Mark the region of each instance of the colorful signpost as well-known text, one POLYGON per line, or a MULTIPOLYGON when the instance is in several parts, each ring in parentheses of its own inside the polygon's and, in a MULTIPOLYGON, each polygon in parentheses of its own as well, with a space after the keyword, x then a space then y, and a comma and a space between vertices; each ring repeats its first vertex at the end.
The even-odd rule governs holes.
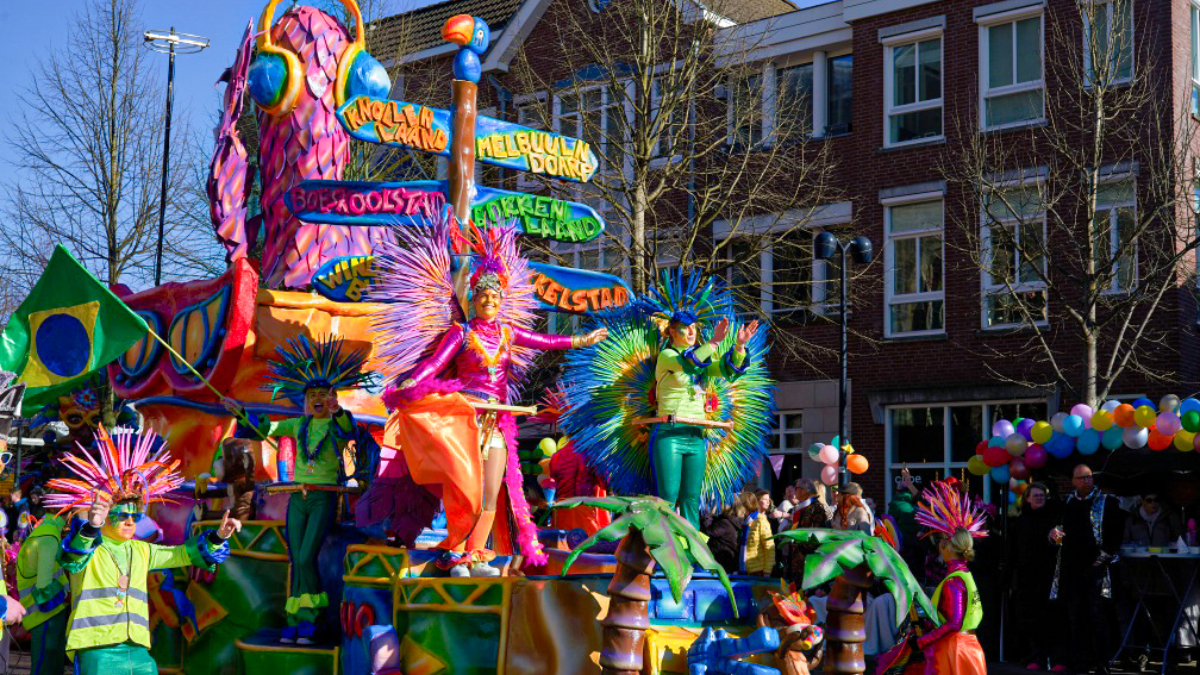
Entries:
MULTIPOLYGON (((448 185, 446 181, 372 182, 328 181, 305 181, 284 194, 285 203, 296 217, 309 222, 362 226, 419 225, 443 211, 447 205, 446 193, 448 185)), ((581 243, 593 240, 604 231, 604 223, 597 212, 586 204, 488 187, 477 186, 470 217, 482 228, 515 226, 518 234, 568 243, 581 243)))
POLYGON ((369 287, 377 276, 377 270, 374 263, 374 256, 355 256, 331 259, 319 268, 314 274, 312 282, 315 290, 324 297, 338 302, 369 302, 369 287))
MULTIPOLYGON (((474 145, 475 158, 488 164, 578 182, 588 182, 598 167, 598 159, 586 141, 479 115, 476 121, 474 145)), ((348 133, 358 139, 377 144, 415 149, 450 158, 453 139, 451 111, 395 100, 360 96, 346 102, 336 113, 348 133)))

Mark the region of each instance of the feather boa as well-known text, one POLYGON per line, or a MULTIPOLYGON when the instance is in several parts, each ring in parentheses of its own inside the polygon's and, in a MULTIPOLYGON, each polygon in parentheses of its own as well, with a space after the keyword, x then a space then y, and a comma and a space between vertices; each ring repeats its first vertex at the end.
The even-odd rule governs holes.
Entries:
MULTIPOLYGON (((498 427, 503 435, 508 453, 503 486, 508 490, 508 498, 517 523, 519 550, 533 566, 544 565, 548 559, 538 539, 538 530, 533 521, 524 492, 516 434, 516 424, 509 413, 501 413, 498 417, 498 427)), ((389 409, 394 409, 427 396, 437 394, 445 395, 459 392, 464 386, 460 380, 431 378, 405 389, 388 386, 381 399, 389 409)))

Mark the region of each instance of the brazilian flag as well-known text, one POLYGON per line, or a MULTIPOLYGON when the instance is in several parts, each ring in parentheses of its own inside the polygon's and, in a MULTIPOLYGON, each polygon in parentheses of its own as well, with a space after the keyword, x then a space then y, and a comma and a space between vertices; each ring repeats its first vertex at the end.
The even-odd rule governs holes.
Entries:
POLYGON ((12 316, 0 336, 0 370, 17 373, 17 381, 27 384, 25 402, 34 405, 42 404, 78 384, 86 377, 113 361, 147 334, 148 325, 80 264, 65 248, 59 244, 33 290, 12 316))

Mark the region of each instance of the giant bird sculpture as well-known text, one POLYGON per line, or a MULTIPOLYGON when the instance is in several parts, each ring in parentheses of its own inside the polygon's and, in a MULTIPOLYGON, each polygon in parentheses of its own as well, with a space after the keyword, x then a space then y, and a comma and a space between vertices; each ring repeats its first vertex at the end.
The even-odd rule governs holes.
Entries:
MULTIPOLYGON (((333 16, 309 6, 289 8, 276 23, 273 16, 279 0, 270 0, 257 24, 255 60, 245 58, 249 43, 245 43, 229 76, 230 87, 243 82, 258 107, 259 173, 261 184, 261 215, 265 233, 261 272, 268 287, 302 288, 310 284, 313 274, 325 262, 333 258, 370 254, 375 237, 383 236, 382 229, 308 223, 293 216, 282 197, 300 182, 317 179, 341 180, 350 155, 350 138, 336 117, 336 110, 348 100, 360 95, 387 98, 391 83, 385 69, 364 50, 364 24, 355 0, 341 0, 354 20, 354 37, 333 16)), ((210 198, 222 204, 220 211, 214 206, 214 225, 232 260, 245 255, 257 231, 257 223, 245 221, 248 171, 235 169, 246 153, 237 154, 236 129, 231 125, 224 139, 220 138, 210 177, 210 198)), ((237 117, 230 109, 241 104, 240 92, 227 93, 224 119, 237 117)))

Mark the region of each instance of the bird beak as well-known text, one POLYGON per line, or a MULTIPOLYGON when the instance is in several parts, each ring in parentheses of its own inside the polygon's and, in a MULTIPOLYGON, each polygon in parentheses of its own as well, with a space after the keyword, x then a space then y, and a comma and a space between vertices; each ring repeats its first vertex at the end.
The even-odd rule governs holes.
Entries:
POLYGON ((442 29, 442 36, 445 41, 462 46, 469 44, 473 36, 474 24, 474 19, 469 15, 465 14, 461 14, 452 17, 446 21, 442 29))

